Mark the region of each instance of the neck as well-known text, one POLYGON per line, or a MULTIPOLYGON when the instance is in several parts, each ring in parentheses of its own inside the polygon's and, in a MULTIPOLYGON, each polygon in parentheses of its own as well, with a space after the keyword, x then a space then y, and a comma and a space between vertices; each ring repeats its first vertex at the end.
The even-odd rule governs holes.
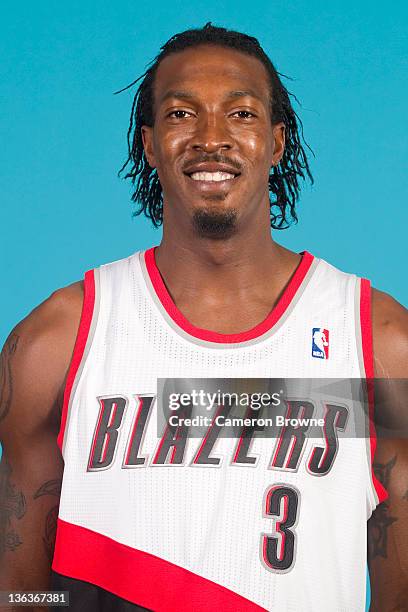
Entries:
POLYGON ((277 244, 272 238, 269 223, 269 209, 267 219, 263 219, 263 223, 244 223, 245 227, 239 227, 236 233, 228 239, 213 240, 198 237, 192 227, 185 227, 178 221, 164 222, 163 240, 156 250, 156 262, 169 292, 177 306, 187 312, 193 310, 196 303, 202 308, 216 308, 230 304, 248 308, 254 303, 266 304, 265 309, 273 305, 300 261, 300 256, 277 244))

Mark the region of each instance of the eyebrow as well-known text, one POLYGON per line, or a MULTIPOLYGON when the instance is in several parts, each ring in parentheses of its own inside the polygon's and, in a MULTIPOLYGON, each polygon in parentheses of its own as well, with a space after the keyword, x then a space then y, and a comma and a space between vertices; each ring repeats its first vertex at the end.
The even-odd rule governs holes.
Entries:
MULTIPOLYGON (((193 100, 197 98, 194 93, 190 91, 184 90, 170 90, 165 93, 160 102, 162 103, 167 100, 171 98, 186 100, 193 100)), ((226 96, 227 99, 233 99, 241 97, 245 97, 249 96, 261 101, 263 100, 257 93, 250 89, 246 90, 234 90, 229 92, 226 96)))
POLYGON ((260 96, 255 92, 253 90, 249 89, 250 90, 238 90, 232 91, 228 93, 227 98, 232 99, 240 97, 247 97, 247 96, 255 98, 259 100, 262 100, 260 96))

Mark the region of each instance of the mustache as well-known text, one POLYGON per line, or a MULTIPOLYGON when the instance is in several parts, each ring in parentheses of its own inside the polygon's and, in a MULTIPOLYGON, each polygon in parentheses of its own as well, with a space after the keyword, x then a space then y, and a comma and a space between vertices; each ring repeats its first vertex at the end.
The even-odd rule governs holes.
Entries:
POLYGON ((188 167, 188 166, 200 163, 208 163, 212 162, 216 163, 227 164, 233 168, 240 172, 242 171, 242 164, 235 160, 227 156, 218 153, 210 154, 206 154, 204 153, 191 160, 184 164, 184 168, 188 167))

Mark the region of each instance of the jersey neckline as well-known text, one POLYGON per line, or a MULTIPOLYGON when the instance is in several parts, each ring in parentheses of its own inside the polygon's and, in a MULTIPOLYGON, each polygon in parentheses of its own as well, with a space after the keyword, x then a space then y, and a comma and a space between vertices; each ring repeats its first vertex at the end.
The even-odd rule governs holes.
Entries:
POLYGON ((266 318, 255 326, 248 330, 242 332, 226 334, 198 327, 194 325, 183 315, 174 302, 167 289, 156 263, 155 254, 156 247, 151 247, 144 252, 144 263, 153 289, 161 305, 176 326, 194 338, 211 343, 228 345, 245 342, 256 339, 270 331, 277 324, 293 301, 314 261, 315 257, 307 251, 301 252, 302 258, 278 301, 266 318))

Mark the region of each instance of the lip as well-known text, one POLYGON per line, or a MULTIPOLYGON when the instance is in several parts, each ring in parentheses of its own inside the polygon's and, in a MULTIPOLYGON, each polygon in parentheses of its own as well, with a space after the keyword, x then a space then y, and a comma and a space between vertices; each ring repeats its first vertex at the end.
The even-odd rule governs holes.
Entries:
MULTIPOLYGON (((236 177, 241 174, 238 170, 230 165, 216 162, 200 162, 202 163, 193 164, 187 167, 182 171, 188 176, 197 172, 220 172, 232 174, 236 177)), ((225 180, 220 182, 226 182, 225 180)))

